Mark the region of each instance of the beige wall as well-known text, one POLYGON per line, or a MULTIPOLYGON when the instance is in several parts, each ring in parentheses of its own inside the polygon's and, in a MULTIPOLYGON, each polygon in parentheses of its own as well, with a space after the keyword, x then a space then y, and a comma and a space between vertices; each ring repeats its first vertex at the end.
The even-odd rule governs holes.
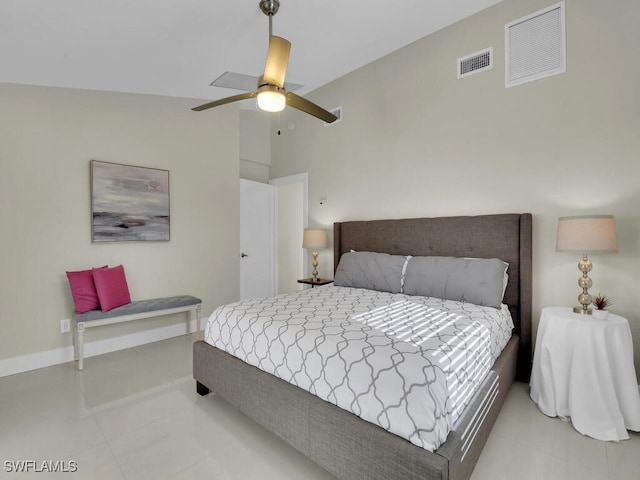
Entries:
MULTIPOLYGON (((2 233, 0 296, 0 360, 70 346, 71 334, 61 334, 59 320, 70 317, 73 307, 64 271, 104 265, 124 264, 132 297, 139 299, 190 293, 204 299, 203 314, 208 314, 218 305, 238 299, 238 195, 239 121, 237 107, 227 107, 202 113, 190 112, 194 100, 88 91, 0 84, 0 226, 2 233), (92 159, 170 170, 171 242, 91 243, 91 221, 89 163, 92 159)), ((168 317, 106 327, 88 332, 86 341, 126 334, 182 321, 184 317, 168 317)))
POLYGON ((240 131, 239 135, 240 161, 240 178, 264 183, 268 183, 269 179, 269 169, 271 161, 271 151, 270 147, 271 141, 271 117, 268 113, 256 110, 246 110, 242 109, 240 112, 240 131))
MULTIPOLYGON (((616 255, 593 255, 593 293, 604 292, 614 300, 613 311, 629 318, 634 337, 636 370, 640 372, 640 314, 637 305, 640 263, 640 61, 640 1, 566 0, 567 73, 508 89, 504 87, 504 24, 555 3, 543 0, 508 0, 436 33, 313 92, 309 97, 327 108, 343 106, 343 121, 330 127, 309 116, 287 109, 281 121, 295 123, 295 128, 272 138, 271 178, 309 172, 309 225, 329 227, 338 220, 424 216, 467 215, 501 212, 532 212, 534 219, 534 328, 542 306, 575 305, 579 293, 577 255, 555 252, 556 223, 559 216, 610 212, 616 216, 620 253, 616 255), (493 45, 495 68, 457 81, 455 59, 493 45), (319 206, 319 196, 327 196, 327 205, 319 206)), ((322 276, 331 275, 331 258, 321 259, 322 276)))

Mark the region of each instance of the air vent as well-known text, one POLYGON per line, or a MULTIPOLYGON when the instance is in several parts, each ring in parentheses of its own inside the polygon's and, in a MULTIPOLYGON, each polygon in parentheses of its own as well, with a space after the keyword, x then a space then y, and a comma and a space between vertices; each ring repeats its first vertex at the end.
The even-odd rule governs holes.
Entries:
POLYGON ((566 68, 565 10, 565 3, 562 2, 527 16, 511 22, 505 25, 505 86, 509 87, 565 72, 566 68))
POLYGON ((337 118, 334 122, 330 123, 324 122, 324 126, 331 126, 336 124, 342 120, 342 107, 340 106, 330 110, 328 111, 337 117, 337 118))
POLYGON ((457 59, 457 77, 458 79, 493 68, 493 48, 490 47, 481 51, 457 59))

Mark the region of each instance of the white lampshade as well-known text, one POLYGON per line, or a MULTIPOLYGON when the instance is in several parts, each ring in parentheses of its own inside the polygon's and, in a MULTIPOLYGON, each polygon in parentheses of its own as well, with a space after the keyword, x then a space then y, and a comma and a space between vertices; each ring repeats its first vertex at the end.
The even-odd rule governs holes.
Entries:
POLYGON ((302 247, 312 249, 320 249, 328 247, 328 234, 327 230, 321 229, 305 229, 303 234, 303 238, 302 247))
POLYGON ((592 215, 585 216, 560 217, 558 221, 556 251, 560 252, 591 253, 614 253, 618 251, 617 239, 614 216, 612 215, 592 215))
POLYGON ((270 112, 277 112, 281 111, 285 108, 286 102, 285 95, 281 91, 269 89, 264 89, 266 90, 259 91, 257 97, 257 101, 258 107, 262 110, 270 112))

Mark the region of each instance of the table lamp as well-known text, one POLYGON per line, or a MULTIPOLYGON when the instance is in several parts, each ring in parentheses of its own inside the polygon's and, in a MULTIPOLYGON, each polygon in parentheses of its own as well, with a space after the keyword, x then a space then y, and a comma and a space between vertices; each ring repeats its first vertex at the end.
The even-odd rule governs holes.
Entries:
POLYGON ((614 215, 591 215, 583 216, 559 217, 558 222, 556 252, 567 252, 582 253, 583 257, 577 265, 582 274, 578 281, 578 285, 583 289, 578 298, 581 307, 574 307, 574 313, 591 314, 591 310, 587 308, 592 302, 592 298, 588 291, 593 282, 588 275, 592 268, 592 264, 588 257, 588 253, 616 253, 618 249, 614 215))
POLYGON ((321 229, 304 229, 302 248, 313 249, 312 256, 313 254, 313 271, 312 273, 313 281, 317 281, 318 271, 317 272, 318 262, 317 258, 318 256, 318 249, 324 248, 328 248, 328 235, 327 230, 321 229))

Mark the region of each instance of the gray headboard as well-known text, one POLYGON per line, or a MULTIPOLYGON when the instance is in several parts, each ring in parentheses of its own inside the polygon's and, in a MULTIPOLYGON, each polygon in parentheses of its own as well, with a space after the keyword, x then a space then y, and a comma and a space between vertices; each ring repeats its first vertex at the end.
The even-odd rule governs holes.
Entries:
POLYGON ((509 281, 503 301, 509 306, 515 325, 515 333, 520 336, 517 380, 528 382, 531 369, 531 321, 532 297, 532 214, 520 214, 506 214, 385 220, 334 222, 334 271, 342 254, 354 250, 418 256, 440 256, 498 258, 509 263, 509 281))

